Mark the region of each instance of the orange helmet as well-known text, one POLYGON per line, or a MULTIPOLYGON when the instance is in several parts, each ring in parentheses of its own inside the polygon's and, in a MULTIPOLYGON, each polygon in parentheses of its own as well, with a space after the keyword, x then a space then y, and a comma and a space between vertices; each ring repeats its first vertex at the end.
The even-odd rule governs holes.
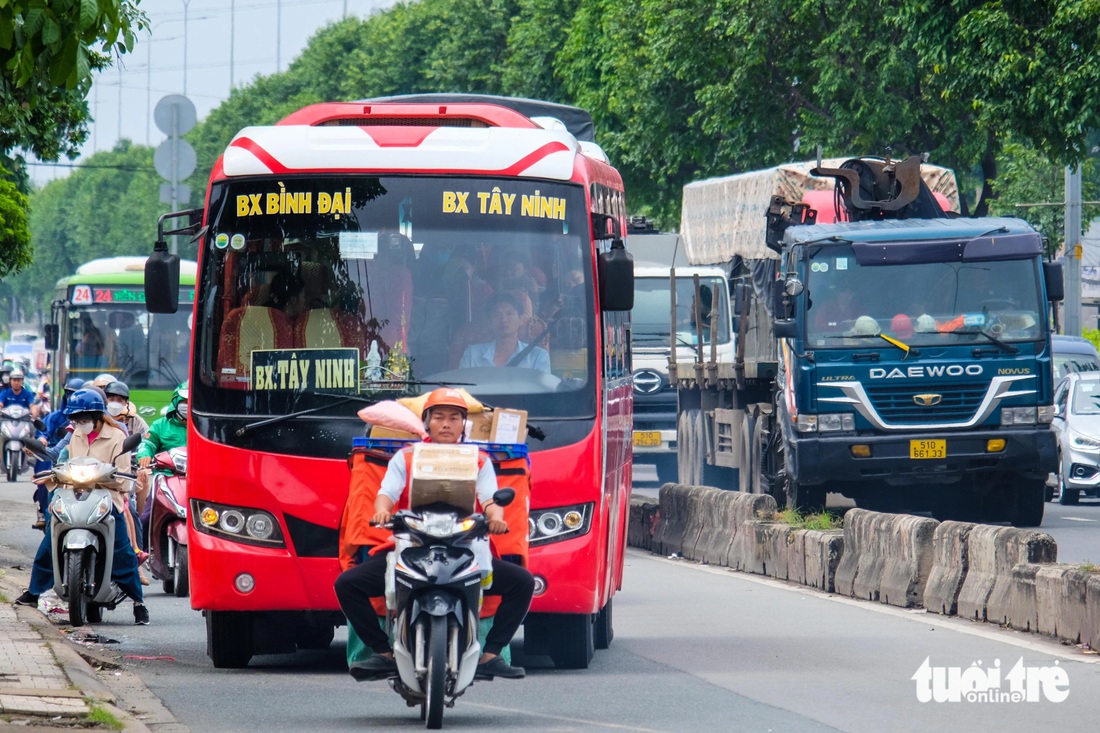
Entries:
POLYGON ((461 392, 453 388, 443 387, 432 391, 425 402, 421 417, 424 422, 427 423, 429 413, 434 407, 447 406, 456 408, 462 411, 464 419, 468 412, 468 406, 461 392))

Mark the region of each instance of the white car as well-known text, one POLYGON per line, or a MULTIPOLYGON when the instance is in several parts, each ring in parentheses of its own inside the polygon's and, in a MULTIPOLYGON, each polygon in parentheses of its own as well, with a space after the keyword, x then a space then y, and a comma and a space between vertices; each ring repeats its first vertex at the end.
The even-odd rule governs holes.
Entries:
POLYGON ((1082 495, 1093 497, 1100 496, 1100 372, 1071 373, 1060 382, 1054 393, 1055 413, 1051 428, 1056 431, 1058 446, 1058 472, 1054 477, 1055 491, 1061 504, 1077 504, 1082 495))

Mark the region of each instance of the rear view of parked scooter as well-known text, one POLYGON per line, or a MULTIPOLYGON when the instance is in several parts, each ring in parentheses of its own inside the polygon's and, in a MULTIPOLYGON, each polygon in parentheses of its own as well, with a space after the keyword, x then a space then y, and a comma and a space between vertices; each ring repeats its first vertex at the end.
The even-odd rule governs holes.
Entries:
POLYGON ((34 427, 30 410, 20 405, 12 404, 0 410, 0 434, 3 444, 3 466, 6 477, 9 482, 15 482, 26 466, 23 449, 27 443, 34 440, 34 427))
MULTIPOLYGON (((41 472, 36 478, 52 477, 58 487, 49 506, 52 538, 52 554, 55 583, 54 590, 60 598, 68 603, 70 623, 76 627, 101 622, 104 609, 113 610, 125 599, 125 595, 111 579, 114 559, 115 526, 111 492, 101 486, 120 478, 133 480, 137 477, 118 472, 113 463, 105 463, 86 455, 53 467, 49 472, 41 472)), ((141 442, 141 436, 133 435, 123 442, 123 453, 131 451, 141 442)), ((31 443, 31 450, 37 454, 41 447, 31 443)))
POLYGON ((164 592, 179 597, 186 597, 189 593, 187 522, 187 509, 188 501, 186 489, 187 447, 178 447, 157 454, 154 459, 154 471, 148 534, 149 538, 150 566, 154 578, 161 580, 164 592))
MULTIPOLYGON (((386 596, 398 676, 390 682, 411 708, 419 704, 428 729, 441 729, 444 707, 452 707, 473 681, 482 649, 477 636, 483 585, 491 582, 491 551, 489 547, 487 522, 483 514, 464 515, 441 503, 395 513, 391 523, 395 545, 387 571, 386 596)), ((503 507, 511 503, 515 495, 512 489, 501 489, 494 496, 494 501, 503 507)))

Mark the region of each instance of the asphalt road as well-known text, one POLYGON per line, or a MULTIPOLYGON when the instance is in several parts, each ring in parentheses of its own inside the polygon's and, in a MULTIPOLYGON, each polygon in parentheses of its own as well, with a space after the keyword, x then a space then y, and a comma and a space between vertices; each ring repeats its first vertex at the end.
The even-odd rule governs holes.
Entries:
MULTIPOLYGON (((516 658, 530 670, 527 680, 478 683, 445 714, 445 728, 550 731, 826 731, 1030 730, 1095 731, 1095 695, 1100 689, 1100 657, 1035 637, 977 624, 832 597, 775 582, 632 551, 628 554, 624 588, 615 601, 616 641, 586 671, 556 671, 547 660, 516 658), (919 703, 916 675, 927 658, 931 667, 999 668, 1004 679, 1018 661, 1035 675, 1065 674, 1068 698, 1052 703, 1036 685, 1036 702, 919 703)), ((149 627, 133 627, 129 608, 117 609, 92 631, 119 643, 107 645, 191 731, 414 730, 422 723, 384 683, 356 684, 345 672, 342 632, 329 650, 284 657, 258 657, 247 670, 214 670, 206 658, 203 620, 184 600, 166 596, 154 584, 147 598, 153 621, 149 627)), ((0 485, 0 560, 6 565, 34 551, 39 535, 28 528, 32 516, 29 485, 0 485)), ((1088 524, 1067 522, 1075 532, 1087 532, 1088 524)))

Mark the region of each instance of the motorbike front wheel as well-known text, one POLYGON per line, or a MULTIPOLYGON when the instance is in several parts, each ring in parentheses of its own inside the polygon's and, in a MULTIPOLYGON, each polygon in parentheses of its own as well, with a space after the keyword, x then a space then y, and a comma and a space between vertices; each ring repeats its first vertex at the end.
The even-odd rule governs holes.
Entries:
POLYGON ((430 629, 422 629, 422 633, 429 631, 427 650, 427 673, 425 684, 424 717, 427 729, 440 729, 442 725, 447 665, 447 618, 433 615, 425 625, 430 629))
POLYGON ((89 569, 84 551, 68 552, 66 559, 66 582, 68 589, 68 596, 69 616, 71 625, 75 627, 83 626, 87 619, 87 600, 86 591, 88 584, 88 575, 89 569))
POLYGON ((16 482, 17 480, 20 466, 19 467, 18 453, 7 451, 5 455, 6 460, 5 461, 7 469, 7 480, 10 482, 16 482))
POLYGON ((187 545, 177 545, 175 551, 176 564, 172 570, 172 574, 175 582, 174 587, 174 595, 181 598, 189 596, 189 581, 188 552, 187 545))

